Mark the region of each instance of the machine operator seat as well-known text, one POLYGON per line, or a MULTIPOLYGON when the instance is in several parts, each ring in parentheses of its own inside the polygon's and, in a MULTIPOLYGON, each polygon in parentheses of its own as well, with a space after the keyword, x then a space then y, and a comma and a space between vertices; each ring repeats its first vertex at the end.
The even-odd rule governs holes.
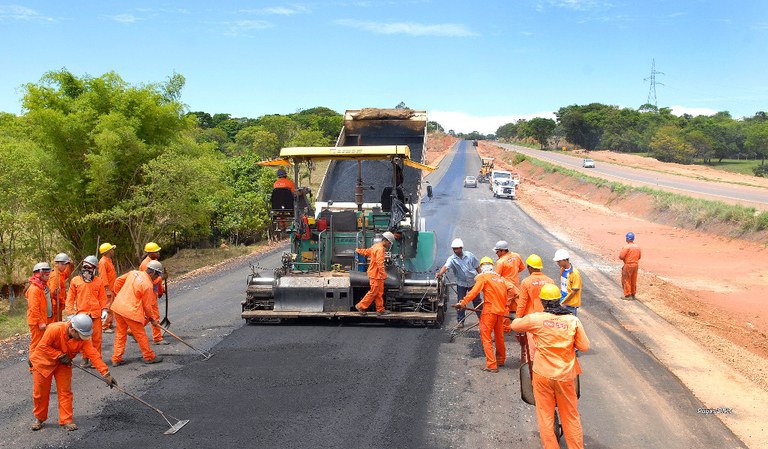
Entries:
MULTIPOLYGON (((381 207, 382 211, 392 211, 392 193, 393 187, 387 187, 383 189, 381 196, 381 207)), ((405 205, 405 196, 402 188, 398 187, 396 193, 397 198, 405 205)))
POLYGON ((272 211, 293 211, 294 207, 294 201, 293 194, 289 188, 274 188, 271 194, 270 200, 271 206, 272 211))

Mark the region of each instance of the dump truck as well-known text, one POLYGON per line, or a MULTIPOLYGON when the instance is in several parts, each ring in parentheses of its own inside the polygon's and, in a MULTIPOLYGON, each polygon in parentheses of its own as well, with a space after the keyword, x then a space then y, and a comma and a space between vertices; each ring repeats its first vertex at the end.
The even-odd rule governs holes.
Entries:
POLYGON ((427 119, 426 112, 407 109, 363 109, 345 111, 343 126, 334 147, 282 148, 279 159, 260 163, 267 166, 293 165, 295 184, 299 185, 299 166, 322 160, 331 161, 317 193, 314 207, 310 207, 300 186, 293 197, 293 220, 289 229, 290 249, 283 254, 281 266, 270 272, 253 269, 247 280, 246 298, 242 303, 242 316, 248 323, 316 317, 414 323, 440 328, 445 316, 448 298, 446 284, 429 272, 434 263, 436 252, 435 233, 426 229, 419 212, 422 194, 431 194, 431 188, 425 188, 421 174, 435 169, 423 163, 427 119), (388 314, 364 316, 354 308, 369 289, 366 261, 354 249, 370 247, 386 231, 394 232, 396 239, 386 256, 385 305, 388 314))

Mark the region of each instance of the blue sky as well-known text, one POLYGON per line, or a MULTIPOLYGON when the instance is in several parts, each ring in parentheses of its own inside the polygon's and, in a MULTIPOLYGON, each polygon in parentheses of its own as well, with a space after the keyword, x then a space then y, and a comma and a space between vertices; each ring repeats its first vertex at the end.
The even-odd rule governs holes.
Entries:
POLYGON ((38 81, 45 72, 65 67, 77 75, 99 76, 113 70, 131 84, 162 82, 175 72, 187 78, 182 100, 191 110, 251 117, 274 113, 284 114, 317 106, 327 106, 339 112, 364 107, 393 107, 402 101, 411 108, 428 110, 430 118, 455 131, 491 133, 503 124, 522 117, 547 116, 562 106, 595 102, 635 108, 647 101, 652 60, 656 61, 658 106, 696 115, 727 110, 737 118, 768 110, 768 1, 630 0, 510 0, 502 1, 428 0, 279 2, 189 1, 46 1, 0 0, 0 111, 21 114, 21 84, 38 81))

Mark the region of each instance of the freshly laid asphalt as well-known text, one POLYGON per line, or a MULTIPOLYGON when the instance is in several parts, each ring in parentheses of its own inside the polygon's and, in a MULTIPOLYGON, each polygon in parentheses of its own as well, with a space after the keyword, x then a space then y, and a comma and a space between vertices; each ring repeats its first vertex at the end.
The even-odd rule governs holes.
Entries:
MULTIPOLYGON (((160 415, 76 369, 73 375, 75 418, 81 430, 68 433, 54 427, 57 414, 53 394, 50 424, 39 432, 31 432, 31 380, 21 359, 0 364, 0 377, 17 381, 0 387, 0 447, 166 447, 413 448, 430 447, 539 447, 534 410, 519 399, 517 343, 508 341, 509 363, 497 376, 479 372, 485 361, 476 331, 448 342, 455 315, 451 313, 442 330, 318 320, 290 324, 244 325, 239 316, 250 262, 265 268, 278 267, 281 250, 205 275, 171 284, 171 330, 201 349, 215 353, 208 361, 178 342, 158 349, 166 358, 160 365, 144 366, 134 342, 129 342, 126 356, 131 363, 111 370, 122 386, 177 418, 191 421, 175 435, 162 435, 168 427, 160 415)), ((607 281, 585 277, 584 308, 578 313, 592 342, 592 350, 579 357, 583 367, 581 409, 587 448, 631 448, 745 447, 716 417, 696 413, 701 405, 680 382, 618 324, 611 311, 614 292, 601 290, 607 281)), ((427 228, 438 231, 437 267, 448 257, 450 239, 462 236, 466 247, 478 256, 491 255, 495 240, 506 239, 523 257, 537 251, 548 262, 557 246, 567 246, 526 215, 512 200, 493 199, 485 183, 474 189, 462 189, 463 176, 476 173, 480 162, 471 145, 461 141, 430 180, 436 196, 422 205, 427 228)), ((547 264, 544 271, 551 277, 558 276, 554 264, 547 264)), ((606 262, 573 258, 584 265, 598 265, 606 262)), ((105 354, 111 354, 111 335, 105 342, 105 354)))

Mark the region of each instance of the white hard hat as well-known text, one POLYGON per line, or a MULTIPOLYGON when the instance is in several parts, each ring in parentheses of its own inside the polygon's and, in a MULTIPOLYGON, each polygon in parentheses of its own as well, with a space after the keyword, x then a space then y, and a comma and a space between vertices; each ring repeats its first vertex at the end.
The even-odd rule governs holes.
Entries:
POLYGON ((452 241, 451 246, 451 248, 463 248, 464 244, 461 238, 456 238, 452 241))
POLYGON ((163 270, 163 266, 162 265, 159 261, 155 260, 151 260, 147 265, 147 269, 150 269, 158 273, 158 274, 162 274, 163 270))
POLYGON ((50 265, 46 262, 40 262, 36 264, 35 264, 33 268, 33 272, 44 271, 51 271, 51 269, 50 265))
POLYGON ((568 251, 564 249, 558 249, 555 254, 553 261, 559 261, 563 260, 570 259, 570 255, 568 251))
POLYGON ((70 259, 69 256, 65 253, 58 253, 54 258, 54 262, 70 263, 70 259))
POLYGON ((79 313, 70 319, 73 328, 80 334, 81 338, 85 340, 89 340, 93 330, 93 324, 92 320, 90 316, 84 313, 79 313))
POLYGON ((88 255, 83 261, 83 265, 88 264, 93 266, 94 267, 98 266, 98 259, 93 255, 88 255))
POLYGON ((394 243, 395 241, 395 237, 393 233, 388 231, 386 233, 385 231, 382 235, 383 238, 388 240, 390 243, 394 243))
POLYGON ((497 242, 496 242, 495 246, 493 249, 494 251, 501 250, 509 250, 509 245, 507 241, 501 240, 497 242))

